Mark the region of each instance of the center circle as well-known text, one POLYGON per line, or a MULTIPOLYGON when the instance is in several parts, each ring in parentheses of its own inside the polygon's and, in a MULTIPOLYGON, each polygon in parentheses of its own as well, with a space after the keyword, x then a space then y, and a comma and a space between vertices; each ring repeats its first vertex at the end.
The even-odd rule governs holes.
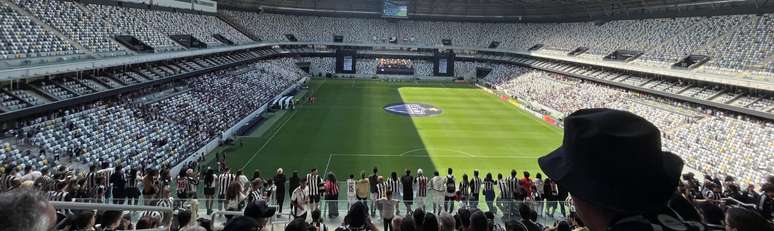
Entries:
POLYGON ((416 117, 424 117, 440 115, 443 111, 438 107, 432 105, 419 103, 395 103, 393 104, 389 104, 384 107, 385 111, 390 113, 407 116, 416 117))

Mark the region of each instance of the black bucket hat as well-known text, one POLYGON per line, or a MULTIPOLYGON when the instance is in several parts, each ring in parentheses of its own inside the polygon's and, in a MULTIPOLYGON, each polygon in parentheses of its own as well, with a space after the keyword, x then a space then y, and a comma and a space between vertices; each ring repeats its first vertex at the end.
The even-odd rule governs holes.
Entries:
POLYGON ((681 158, 671 153, 662 151, 660 132, 654 125, 643 118, 628 112, 610 109, 582 109, 571 114, 565 120, 564 137, 562 146, 537 160, 544 173, 576 197, 583 199, 595 205, 611 209, 632 212, 650 212, 662 209, 676 189, 683 166, 683 162, 681 158))

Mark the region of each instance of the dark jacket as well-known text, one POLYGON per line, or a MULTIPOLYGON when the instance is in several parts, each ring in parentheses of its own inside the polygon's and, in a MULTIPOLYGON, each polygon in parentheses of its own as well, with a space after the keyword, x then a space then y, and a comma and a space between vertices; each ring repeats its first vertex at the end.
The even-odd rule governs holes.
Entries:
POLYGON ((126 183, 127 183, 125 174, 119 170, 116 170, 110 177, 110 182, 113 186, 112 190, 114 197, 117 195, 125 195, 126 189, 126 183))

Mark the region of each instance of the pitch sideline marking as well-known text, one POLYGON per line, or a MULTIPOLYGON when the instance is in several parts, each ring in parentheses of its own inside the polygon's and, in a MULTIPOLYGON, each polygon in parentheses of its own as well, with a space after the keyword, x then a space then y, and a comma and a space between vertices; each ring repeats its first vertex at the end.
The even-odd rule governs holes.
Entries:
POLYGON ((327 174, 328 172, 329 167, 333 156, 335 153, 331 153, 329 156, 325 169, 325 172, 324 170, 323 174, 327 174))
POLYGON ((294 110, 293 112, 288 119, 283 122, 280 126, 258 150, 251 155, 251 156, 240 169, 244 169, 257 155, 259 153, 269 144, 272 140, 282 129, 290 120, 294 117, 298 110, 294 110))
MULTIPOLYGON (((294 110, 287 120, 284 121, 278 128, 257 151, 252 154, 251 156, 240 169, 244 169, 256 156, 259 153, 265 148, 282 129, 293 117, 297 114, 298 110, 294 110)), ((321 84, 316 87, 315 92, 321 88, 326 82, 326 80, 323 80, 321 84)))
POLYGON ((468 156, 469 157, 476 157, 478 156, 462 151, 450 149, 436 148, 416 148, 418 149, 413 149, 400 154, 398 155, 401 156, 406 156, 407 154, 415 152, 424 150, 428 151, 433 150, 445 151, 452 152, 460 153, 468 156))

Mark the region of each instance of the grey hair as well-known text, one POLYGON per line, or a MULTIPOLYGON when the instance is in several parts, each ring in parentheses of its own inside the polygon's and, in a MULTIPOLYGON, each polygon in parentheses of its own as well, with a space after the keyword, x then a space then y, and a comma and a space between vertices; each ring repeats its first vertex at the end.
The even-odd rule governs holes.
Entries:
POLYGON ((46 197, 43 193, 31 190, 15 190, 0 194, 0 220, 0 224, 5 224, 0 227, 0 231, 47 231, 52 222, 45 213, 48 205, 48 201, 46 197))
POLYGON ((439 215, 438 220, 440 227, 440 231, 454 231, 456 222, 452 215, 447 212, 443 212, 439 215))

